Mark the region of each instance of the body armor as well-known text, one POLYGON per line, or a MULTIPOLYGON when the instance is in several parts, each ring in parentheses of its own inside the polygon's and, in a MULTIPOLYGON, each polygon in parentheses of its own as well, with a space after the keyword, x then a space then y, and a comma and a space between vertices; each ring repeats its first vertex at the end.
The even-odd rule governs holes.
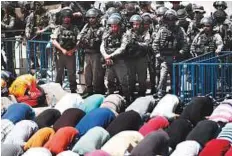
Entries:
POLYGON ((176 53, 180 50, 178 46, 178 41, 177 43, 179 36, 177 34, 179 33, 177 32, 173 32, 167 29, 168 28, 163 28, 164 30, 162 33, 161 37, 160 46, 160 51, 161 55, 165 56, 176 55, 176 53))
POLYGON ((106 37, 106 50, 107 54, 111 54, 112 53, 121 46, 121 37, 115 36, 110 35, 107 39, 106 37))
POLYGON ((216 48, 215 42, 214 40, 214 36, 207 37, 205 34, 201 34, 203 35, 200 35, 198 40, 197 43, 196 53, 201 53, 214 52, 216 48))
POLYGON ((85 29, 86 33, 85 32, 82 38, 84 39, 82 39, 84 42, 85 48, 90 49, 99 49, 101 42, 101 38, 98 37, 101 36, 101 31, 99 27, 95 28, 89 27, 91 28, 87 28, 86 31, 85 29))
POLYGON ((36 14, 35 13, 34 18, 35 23, 34 27, 38 27, 42 29, 43 28, 47 26, 49 22, 49 18, 47 16, 46 17, 44 13, 43 15, 36 14))
POLYGON ((77 39, 76 41, 76 36, 75 32, 73 28, 69 29, 62 28, 61 31, 61 35, 58 36, 60 36, 59 38, 59 42, 62 48, 67 49, 65 50, 70 50, 74 48, 76 45, 77 39))

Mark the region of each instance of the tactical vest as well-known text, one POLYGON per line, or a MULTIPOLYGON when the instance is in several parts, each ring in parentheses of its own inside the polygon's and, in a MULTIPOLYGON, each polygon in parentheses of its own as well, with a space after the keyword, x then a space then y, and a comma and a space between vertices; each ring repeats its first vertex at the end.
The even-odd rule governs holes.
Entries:
POLYGON ((164 28, 161 34, 160 47, 160 53, 164 56, 176 55, 179 50, 178 43, 179 35, 178 37, 178 32, 172 32, 169 30, 165 28, 164 28))
POLYGON ((197 46, 196 53, 201 53, 199 54, 203 53, 202 54, 204 53, 213 52, 216 50, 216 47, 214 39, 214 35, 209 37, 208 38, 205 34, 201 34, 203 35, 200 35, 198 40, 197 42, 197 46))
POLYGON ((121 36, 116 36, 108 35, 110 36, 106 38, 106 46, 105 44, 107 54, 111 54, 112 53, 121 46, 121 36))
POLYGON ((75 34, 75 31, 73 27, 72 27, 69 29, 67 29, 61 26, 61 32, 59 36, 59 42, 62 48, 67 49, 65 50, 70 50, 74 48, 76 45, 77 40, 76 37, 77 34, 75 34))
POLYGON ((101 39, 98 37, 100 37, 100 33, 101 33, 99 29, 100 28, 88 28, 87 27, 86 32, 83 36, 83 39, 84 37, 86 41, 88 41, 85 46, 86 46, 86 49, 99 49, 101 43, 101 39))
POLYGON ((49 20, 47 16, 45 14, 41 15, 37 14, 34 14, 34 25, 35 23, 34 27, 41 27, 41 28, 45 27, 49 24, 49 20))

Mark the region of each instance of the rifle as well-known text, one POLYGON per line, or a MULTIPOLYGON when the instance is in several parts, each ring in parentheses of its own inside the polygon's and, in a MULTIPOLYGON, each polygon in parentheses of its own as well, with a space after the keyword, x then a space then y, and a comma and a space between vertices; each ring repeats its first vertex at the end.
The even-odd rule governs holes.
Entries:
POLYGON ((85 25, 82 30, 81 29, 80 36, 79 35, 78 40, 76 44, 76 47, 79 47, 80 44, 83 39, 84 33, 89 24, 88 23, 86 24, 85 25))

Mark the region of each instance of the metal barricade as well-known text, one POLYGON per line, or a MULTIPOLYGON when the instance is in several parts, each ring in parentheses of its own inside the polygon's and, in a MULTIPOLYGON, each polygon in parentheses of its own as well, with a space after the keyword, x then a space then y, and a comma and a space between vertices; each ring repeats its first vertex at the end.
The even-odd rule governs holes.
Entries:
MULTIPOLYGON (((52 82, 56 81, 55 80, 56 73, 55 64, 56 59, 55 52, 55 47, 53 47, 51 41, 32 40, 28 40, 27 43, 27 63, 28 61, 27 71, 35 73, 35 74, 38 80, 39 79, 45 81, 45 83, 52 82)), ((68 77, 64 74, 64 78, 63 87, 64 88, 68 89, 69 87, 68 77)), ((77 84, 80 85, 84 85, 84 82, 83 84, 80 77, 82 76, 77 74, 77 84)), ((76 55, 77 64, 77 68, 75 69, 78 69, 78 55, 76 55)))
POLYGON ((28 40, 27 43, 27 63, 28 61, 27 71, 30 73, 36 74, 36 77, 41 78, 49 78, 49 81, 54 81, 54 69, 55 71, 54 63, 54 59, 53 50, 51 46, 49 47, 50 42, 49 41, 33 40, 28 40))
POLYGON ((223 97, 227 94, 232 92, 232 52, 230 51, 228 52, 223 52, 218 56, 215 55, 215 53, 210 53, 191 59, 181 62, 173 64, 173 82, 172 86, 173 90, 173 93, 180 97, 183 102, 190 102, 191 98, 195 96, 212 95, 215 99, 219 99, 223 97))
POLYGON ((9 70, 10 71, 17 74, 18 75, 24 74, 28 71, 26 71, 27 66, 26 55, 26 46, 25 46, 23 38, 20 36, 14 36, 16 37, 1 38, 1 62, 1 69, 9 70))

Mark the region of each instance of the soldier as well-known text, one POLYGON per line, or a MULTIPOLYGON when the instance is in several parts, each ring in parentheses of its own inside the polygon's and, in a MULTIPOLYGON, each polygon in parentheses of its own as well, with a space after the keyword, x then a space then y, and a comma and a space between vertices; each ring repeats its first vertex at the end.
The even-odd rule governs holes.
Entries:
POLYGON ((123 23, 126 27, 126 31, 127 30, 131 28, 130 22, 129 21, 132 16, 132 15, 137 14, 139 14, 136 9, 136 5, 134 3, 130 2, 130 3, 125 4, 125 9, 121 11, 121 14, 123 19, 123 23))
POLYGON ((177 12, 178 22, 177 20, 177 25, 178 25, 184 29, 185 31, 186 33, 187 31, 187 30, 191 21, 188 17, 187 19, 188 14, 187 16, 187 11, 184 9, 179 9, 177 12))
POLYGON ((121 17, 112 15, 113 16, 110 16, 107 22, 108 25, 110 25, 110 29, 105 31, 102 38, 101 48, 100 49, 103 56, 105 60, 105 64, 107 68, 106 71, 108 83, 108 94, 113 94, 115 90, 115 85, 114 87, 115 81, 115 74, 119 82, 119 83, 122 89, 122 93, 125 97, 128 103, 130 100, 129 84, 128 79, 128 70, 125 61, 123 57, 124 56, 124 52, 121 47, 123 31, 121 29, 121 17))
MULTIPOLYGON (((27 19, 26 23, 25 34, 27 40, 31 40, 32 39, 37 40, 35 39, 40 40, 49 41, 49 36, 43 35, 42 34, 43 32, 48 31, 55 28, 55 24, 53 19, 50 13, 45 10, 43 6, 44 2, 42 1, 34 1, 32 2, 31 3, 31 7, 33 11, 34 12, 31 12, 27 19)), ((30 49, 30 58, 32 61, 31 69, 32 67, 31 73, 33 74, 36 72, 33 70, 40 66, 39 63, 36 52, 35 53, 34 48, 35 50, 37 45, 31 43, 29 48, 27 49, 30 49)), ((41 63, 41 67, 43 68, 47 68, 47 64, 45 64, 49 61, 45 61, 45 58, 49 58, 44 56, 46 55, 45 51, 46 47, 41 44, 41 46, 39 46, 41 54, 41 59, 42 57, 41 63)))
POLYGON ((215 25, 213 29, 215 31, 219 33, 223 40, 224 46, 223 50, 228 51, 232 50, 232 22, 230 22, 227 18, 227 13, 226 15, 225 11, 221 10, 218 10, 213 13, 213 14, 215 25))
POLYGON ((32 2, 32 10, 35 10, 28 16, 26 25, 25 34, 27 39, 31 39, 35 35, 39 35, 44 32, 52 28, 54 28, 54 24, 50 13, 46 11, 43 7, 44 2, 42 1, 36 1, 32 2))
POLYGON ((52 42, 55 47, 56 47, 57 53, 56 58, 56 69, 57 71, 56 82, 61 84, 62 87, 62 85, 64 70, 64 68, 67 68, 68 72, 68 76, 69 80, 71 93, 76 93, 77 86, 76 79, 76 61, 75 52, 76 48, 77 36, 79 32, 78 28, 72 24, 73 13, 71 9, 67 8, 63 8, 61 11, 61 17, 62 21, 60 25, 56 28, 54 32, 51 36, 52 42))
POLYGON ((152 36, 154 39, 157 32, 158 32, 159 28, 163 26, 163 17, 166 11, 169 10, 167 7, 159 7, 156 12, 157 17, 157 21, 158 23, 155 27, 155 29, 152 35, 152 36))
MULTIPOLYGON (((163 27, 164 23, 163 22, 163 17, 167 10, 170 10, 166 7, 160 6, 162 7, 160 7, 156 10, 157 20, 158 24, 156 25, 155 25, 152 35, 152 40, 154 40, 160 28, 163 27)), ((153 94, 155 90, 157 89, 154 89, 158 87, 156 85, 158 84, 160 77, 160 64, 156 57, 153 59, 156 60, 152 63, 155 63, 155 78, 156 76, 155 81, 155 86, 153 88, 152 92, 153 94)))
MULTIPOLYGON (((149 44, 148 51, 147 59, 148 61, 148 68, 150 77, 151 93, 153 94, 157 91, 155 90, 156 88, 156 71, 155 56, 153 52, 151 43, 149 44)), ((152 19, 153 18, 151 18, 149 13, 145 13, 140 16, 143 18, 143 24, 144 32, 148 32, 147 31, 152 35, 152 30, 154 29, 151 29, 152 19)))
POLYGON ((227 8, 227 3, 224 1, 215 1, 213 4, 214 8, 217 10, 226 10, 227 8))
MULTIPOLYGON (((2 11, 3 11, 3 15, 4 15, 1 22, 1 26, 2 30, 9 30, 7 32, 2 33, 1 36, 3 38, 9 38, 14 37, 14 35, 13 33, 9 31, 15 28, 15 17, 16 17, 15 13, 15 9, 12 5, 11 3, 6 3, 8 4, 3 5, 4 7, 2 11)), ((2 64, 6 70, 7 70, 16 75, 14 68, 14 61, 13 49, 14 45, 13 45, 12 41, 7 41, 3 43, 4 50, 6 55, 6 62, 4 61, 3 56, 0 57, 2 57, 1 61, 2 60, 3 61, 2 64)), ((2 56, 2 52, 1 53, 2 56)))
POLYGON ((163 18, 164 20, 164 26, 160 28, 153 42, 152 47, 157 58, 157 59, 161 65, 160 74, 160 79, 158 87, 158 96, 163 96, 166 92, 167 78, 169 72, 171 79, 172 81, 172 63, 179 60, 177 59, 187 51, 187 46, 186 35, 184 32, 183 28, 179 27, 176 23, 177 19, 177 15, 175 11, 173 10, 167 10, 163 18))
POLYGON ((88 22, 81 31, 81 32, 78 36, 78 38, 79 46, 84 49, 85 57, 84 75, 85 77, 86 88, 83 94, 84 97, 88 96, 94 93, 99 94, 104 94, 105 92, 104 79, 104 73, 105 73, 101 63, 101 55, 100 50, 101 40, 104 28, 100 26, 99 16, 99 11, 96 9, 89 9, 86 14, 86 19, 87 17, 88 22))
POLYGON ((129 77, 131 93, 135 91, 136 77, 137 74, 139 86, 138 96, 145 96, 146 91, 146 87, 147 67, 147 58, 148 46, 151 41, 151 37, 148 31, 144 31, 143 28, 143 19, 138 15, 133 15, 130 19, 130 23, 132 23, 134 27, 130 29, 125 33, 123 41, 128 41, 123 44, 127 44, 127 53, 128 55, 127 62, 129 70, 129 77))
POLYGON ((210 52, 214 52, 217 54, 219 54, 221 51, 223 47, 223 42, 221 37, 218 33, 213 31, 213 22, 212 18, 208 17, 204 17, 201 21, 200 24, 202 25, 203 29, 201 32, 197 34, 197 35, 194 39, 190 49, 190 53, 195 57, 202 54, 210 52))
POLYGON ((194 20, 192 21, 191 22, 189 25, 187 32, 187 41, 189 45, 190 47, 191 45, 191 44, 195 36, 200 32, 201 26, 200 22, 202 18, 203 18, 205 13, 204 8, 203 6, 197 5, 194 9, 194 20))

